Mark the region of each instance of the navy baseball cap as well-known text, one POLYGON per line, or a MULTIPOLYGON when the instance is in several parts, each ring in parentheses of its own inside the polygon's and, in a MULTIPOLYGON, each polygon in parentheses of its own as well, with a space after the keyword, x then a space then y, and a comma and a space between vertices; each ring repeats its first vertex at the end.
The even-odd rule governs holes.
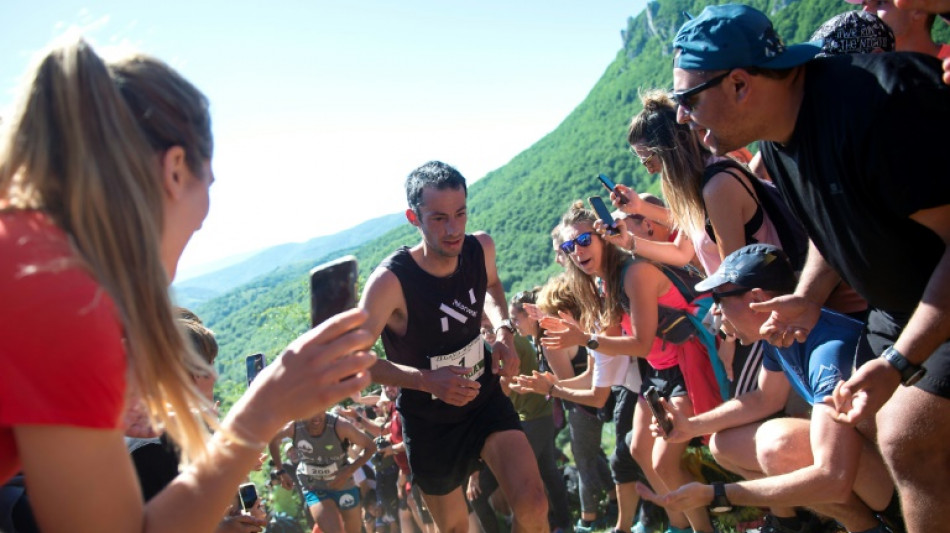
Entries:
POLYGON ((716 271, 706 279, 694 285, 697 291, 706 292, 728 283, 751 289, 755 288, 784 293, 794 292, 797 281, 791 265, 786 254, 777 246, 766 244, 754 244, 740 248, 727 256, 716 271))
POLYGON ((707 6, 700 15, 683 24, 673 41, 675 53, 674 67, 691 70, 723 70, 746 67, 757 67, 775 69, 783 69, 798 66, 812 59, 821 49, 821 41, 786 46, 765 14, 749 6, 737 4, 727 4, 715 6, 707 6))

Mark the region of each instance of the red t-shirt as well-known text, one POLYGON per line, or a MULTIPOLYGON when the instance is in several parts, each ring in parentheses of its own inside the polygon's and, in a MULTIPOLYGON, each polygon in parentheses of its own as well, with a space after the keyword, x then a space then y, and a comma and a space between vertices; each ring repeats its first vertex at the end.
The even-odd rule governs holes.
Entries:
POLYGON ((12 429, 19 425, 61 425, 91 428, 118 428, 124 404, 126 360, 121 327, 111 298, 84 268, 69 244, 67 236, 42 211, 13 211, 0 212, 0 345, 0 482, 4 482, 20 469, 20 460, 12 429))

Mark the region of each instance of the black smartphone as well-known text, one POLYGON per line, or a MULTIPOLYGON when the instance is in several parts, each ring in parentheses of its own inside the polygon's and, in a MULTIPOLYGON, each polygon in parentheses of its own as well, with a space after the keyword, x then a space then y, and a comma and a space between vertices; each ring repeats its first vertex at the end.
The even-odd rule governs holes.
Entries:
POLYGON ((263 369, 266 363, 265 362, 264 354, 258 353, 246 357, 246 374, 248 387, 251 383, 263 369))
POLYGON ((608 225, 606 232, 610 235, 617 234, 616 223, 603 200, 598 196, 588 197, 588 201, 593 208, 598 218, 608 225))
POLYGON ((246 483, 239 486, 239 495, 243 511, 250 511, 257 501, 258 499, 258 492, 254 483, 246 483))
POLYGON ((652 385, 645 391, 645 396, 653 415, 656 419, 666 435, 668 435, 672 432, 673 428, 672 422, 668 419, 666 410, 660 401, 660 397, 658 392, 652 385))
MULTIPOLYGON (((609 177, 602 173, 598 175, 598 178, 606 189, 610 192, 615 192, 616 185, 609 177)), ((620 204, 626 204, 628 200, 625 196, 617 192, 617 193, 620 198, 620 204)))
POLYGON ((339 313, 356 306, 357 300, 358 266, 355 256, 349 255, 316 267, 310 271, 311 311, 311 327, 315 327, 331 317, 339 313))

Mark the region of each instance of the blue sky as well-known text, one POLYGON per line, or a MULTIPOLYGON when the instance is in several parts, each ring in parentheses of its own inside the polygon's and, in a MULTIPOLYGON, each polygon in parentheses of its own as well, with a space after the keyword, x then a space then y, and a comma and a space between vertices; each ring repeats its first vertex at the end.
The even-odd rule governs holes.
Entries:
POLYGON ((185 252, 179 272, 183 275, 200 264, 273 245, 334 233, 374 217, 404 210, 403 177, 426 160, 440 159, 456 166, 471 182, 502 165, 556 127, 588 93, 621 48, 620 32, 628 17, 641 12, 646 0, 546 1, 288 1, 284 2, 216 1, 178 1, 24 2, 0 0, 0 19, 7 22, 0 38, 4 59, 0 67, 0 113, 6 114, 33 56, 68 28, 79 28, 97 48, 130 47, 165 59, 207 94, 211 101, 216 146, 210 215, 185 252))

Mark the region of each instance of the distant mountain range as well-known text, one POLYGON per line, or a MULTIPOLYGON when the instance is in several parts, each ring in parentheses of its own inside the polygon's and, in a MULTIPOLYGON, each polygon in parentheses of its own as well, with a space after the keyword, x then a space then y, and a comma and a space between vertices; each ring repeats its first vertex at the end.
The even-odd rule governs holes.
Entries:
POLYGON ((317 237, 302 243, 288 243, 274 246, 260 251, 222 260, 217 268, 206 268, 204 274, 193 276, 172 285, 177 304, 185 307, 192 308, 284 266, 308 261, 315 262, 339 250, 352 249, 368 241, 383 235, 406 221, 404 213, 395 213, 373 219, 332 235, 317 237))

